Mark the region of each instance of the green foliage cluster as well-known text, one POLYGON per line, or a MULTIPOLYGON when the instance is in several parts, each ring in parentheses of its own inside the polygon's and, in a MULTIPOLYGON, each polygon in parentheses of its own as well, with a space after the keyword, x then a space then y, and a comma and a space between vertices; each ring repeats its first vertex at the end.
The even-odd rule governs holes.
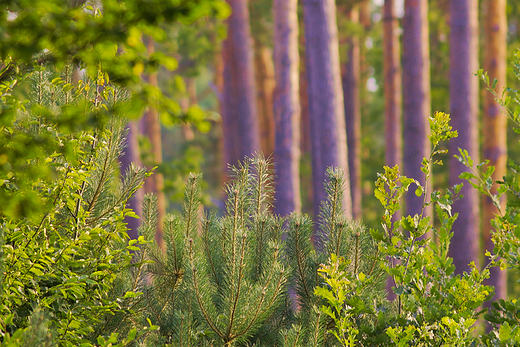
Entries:
MULTIPOLYGON (((386 168, 377 180, 375 195, 384 207, 382 231, 368 231, 360 224, 347 219, 341 204, 345 180, 341 171, 332 168, 327 171, 326 193, 316 229, 308 215, 294 214, 285 219, 271 213, 273 188, 269 161, 262 157, 248 159, 232 170, 232 179, 226 188, 226 212, 221 218, 201 210, 200 175, 191 175, 186 185, 182 216, 167 216, 164 226, 166 253, 151 242, 158 223, 155 197, 145 197, 139 240, 128 241, 123 218, 134 213, 125 208, 127 199, 139 188, 148 172, 133 166, 118 180, 117 160, 123 149, 123 121, 114 118, 92 131, 64 131, 53 118, 30 112, 40 104, 53 109, 64 103, 84 103, 92 108, 104 108, 126 95, 124 91, 105 85, 106 74, 100 73, 97 81, 83 81, 77 88, 68 82, 67 72, 60 77, 42 68, 31 75, 33 86, 31 93, 35 105, 22 108, 8 132, 33 138, 45 137, 48 144, 5 179, 2 192, 9 200, 26 193, 38 199, 40 207, 25 214, 11 212, 2 214, 3 245, 2 250, 1 325, 2 345, 13 346, 32 344, 49 345, 133 345, 137 340, 142 345, 202 346, 211 345, 242 346, 359 346, 416 346, 513 345, 518 339, 518 302, 499 300, 486 318, 496 326, 490 334, 477 337, 473 333, 481 304, 490 297, 493 289, 483 285, 488 269, 455 276, 453 263, 447 254, 456 215, 451 214, 451 205, 461 188, 433 193, 423 205, 434 204, 441 224, 434 230, 429 218, 417 215, 394 220, 403 194, 415 184, 417 196, 423 195, 427 188, 399 173, 398 167, 386 168), (397 300, 388 301, 384 287, 390 277, 397 300), (39 168, 41 176, 31 176, 30 166, 39 168), (432 231, 437 239, 435 243, 426 237, 432 231), (31 184, 20 190, 18 184, 27 181, 31 184)), ((516 205, 512 199, 511 212, 497 219, 498 233, 492 265, 518 267, 516 248, 516 205)), ((431 120, 432 155, 423 161, 423 174, 430 175, 432 164, 443 164, 434 157, 444 151, 438 149, 439 143, 455 136, 446 113, 437 113, 431 120)), ((505 179, 499 193, 516 192, 515 175, 505 179)), ((474 187, 489 193, 489 168, 474 187)), ((463 151, 460 160, 473 165, 463 151)), ((477 171, 465 178, 479 178, 477 171)))
MULTIPOLYGON (((110 85, 101 90, 97 86, 104 85, 108 75, 100 73, 97 81, 83 81, 74 88, 70 82, 71 74, 65 68, 61 77, 41 67, 27 77, 32 83, 31 102, 21 106, 11 124, 2 126, 4 163, 0 191, 4 200, 0 214, 2 238, 0 302, 0 339, 5 346, 28 345, 64 346, 117 345, 118 333, 112 335, 104 328, 107 317, 116 315, 132 316, 131 303, 139 294, 137 280, 121 292, 114 292, 122 274, 131 277, 129 269, 143 265, 132 261, 132 252, 140 249, 136 245, 145 242, 144 238, 127 243, 125 216, 137 217, 134 212, 126 208, 127 201, 142 185, 145 177, 150 175, 145 169, 131 166, 119 180, 118 159, 123 150, 125 120, 114 117, 93 131, 72 131, 62 122, 67 117, 58 112, 59 119, 38 111, 44 109, 60 109, 60 106, 81 105, 88 109, 105 108, 126 93, 110 85), (32 205, 25 206, 28 200, 32 205)), ((119 341, 122 346, 147 333, 148 328, 135 321, 126 338, 119 341)))
POLYGON ((2 2, 0 18, 0 144, 0 200, 1 271, 0 302, 0 343, 7 346, 28 345, 75 345, 124 346, 150 338, 155 327, 138 315, 142 300, 140 288, 146 283, 143 258, 144 252, 133 255, 154 236, 155 229, 141 227, 141 239, 128 242, 124 217, 136 215, 126 208, 126 203, 148 174, 144 169, 133 166, 119 178, 118 159, 123 150, 125 120, 119 117, 137 117, 150 103, 172 119, 181 119, 178 104, 141 79, 141 74, 156 71, 160 65, 175 69, 177 61, 160 53, 148 55, 142 42, 143 35, 149 35, 159 41, 166 36, 160 26, 174 20, 188 23, 205 16, 225 16, 229 11, 224 1, 204 0, 172 2, 51 0, 47 1, 21 1, 2 2))
MULTIPOLYGON (((186 186, 182 217, 168 217, 164 225, 167 249, 165 255, 153 249, 152 245, 143 246, 153 264, 147 265, 153 281, 143 295, 150 304, 142 313, 160 328, 161 342, 179 346, 197 346, 213 343, 225 345, 245 345, 254 341, 258 345, 308 345, 312 346, 335 345, 325 332, 331 321, 317 309, 323 301, 313 293, 320 284, 319 263, 324 262, 333 251, 351 259, 351 268, 362 278, 364 273, 381 273, 376 265, 381 260, 368 255, 370 247, 375 251, 375 245, 362 226, 346 219, 341 203, 345 181, 341 171, 329 169, 327 188, 330 197, 323 204, 319 235, 315 235, 316 247, 311 241, 314 228, 309 216, 295 214, 286 219, 273 215, 271 211, 273 192, 269 160, 260 157, 245 160, 238 168, 232 168, 232 179, 226 188, 227 196, 226 211, 223 217, 203 214, 200 209, 200 175, 191 175, 186 186)), ((357 289, 358 294, 363 292, 366 306, 371 306, 369 293, 374 293, 376 285, 383 288, 382 281, 372 280, 357 289)))
MULTIPOLYGON (((171 99, 166 97, 159 89, 141 80, 141 73, 157 71, 160 65, 170 69, 176 69, 178 61, 160 52, 155 53, 149 56, 142 39, 143 35, 148 35, 156 41, 164 41, 167 36, 162 26, 167 23, 180 22, 187 24, 201 17, 226 17, 229 13, 229 8, 223 0, 146 1, 134 0, 122 2, 115 0, 11 0, 3 2, 0 20, 0 57, 2 64, 0 71, 0 81, 4 82, 22 78, 26 73, 42 63, 49 62, 60 69, 71 62, 75 64, 81 63, 89 75, 95 76, 100 67, 118 84, 131 89, 131 97, 123 108, 128 118, 140 117, 144 108, 151 104, 156 106, 161 113, 170 114, 177 118, 181 113, 179 105, 171 99)), ((82 110, 75 110, 80 114, 82 110)))
MULTIPOLYGON (((494 250, 485 252, 490 262, 481 272, 471 263, 471 272, 455 276, 452 261, 447 255, 452 233, 451 228, 457 215, 452 215, 451 205, 458 196, 462 185, 456 186, 444 193, 433 191, 428 202, 425 197, 423 207, 433 203, 439 219, 439 228, 433 228, 430 220, 419 215, 403 217, 396 222, 392 217, 400 208, 399 202, 402 195, 414 182, 417 186, 416 195, 423 195, 426 189, 414 180, 401 176, 397 168, 385 168, 385 174, 380 174, 376 186, 376 196, 385 208, 382 233, 371 229, 372 236, 379 241, 379 250, 387 259, 380 265, 393 281, 393 292, 398 295, 396 310, 382 318, 385 326, 384 332, 391 338, 391 345, 404 346, 516 346, 520 341, 520 307, 517 299, 492 301, 492 309, 483 316, 491 327, 490 333, 479 335, 474 334, 476 319, 485 312, 478 309, 491 296, 493 288, 482 284, 489 274, 489 267, 496 266, 503 270, 507 269, 520 270, 517 250, 520 243, 518 208, 519 185, 517 179, 520 168, 511 159, 508 164, 509 171, 501 181, 493 182, 492 175, 494 168, 486 162, 476 165, 466 151, 461 149, 457 158, 471 170, 461 175, 477 190, 491 199, 499 211, 492 224, 495 229, 493 234, 494 250), (425 237, 430 230, 434 233, 435 243, 425 237), (507 194, 508 200, 505 207, 501 205, 502 197, 507 194), (499 188, 495 191, 491 190, 493 183, 499 183, 499 188)), ((324 311, 334 313, 335 328, 333 332, 344 346, 365 345, 366 338, 353 323, 352 309, 343 293, 350 289, 352 278, 343 269, 346 263, 340 258, 332 257, 327 266, 323 266, 321 270, 331 291, 327 289, 321 295, 328 300, 328 306, 324 311)), ((439 142, 456 136, 449 125, 449 116, 438 112, 430 121, 433 148, 429 159, 425 158, 422 170, 427 177, 431 171, 431 164, 443 164, 438 160, 433 161, 433 156, 444 152, 437 149, 439 142)), ((495 92, 496 80, 491 84, 485 72, 478 73, 515 125, 519 126, 519 106, 513 109, 509 107, 511 100, 519 101, 520 92, 510 88, 499 95, 495 92)), ((518 78, 520 70, 519 66, 515 65, 518 78)), ((517 127, 514 132, 520 133, 517 127)))
MULTIPOLYGON (((326 280, 334 290, 336 297, 325 296, 331 308, 335 308, 338 313, 333 317, 336 324, 335 334, 344 346, 370 345, 425 346, 439 345, 446 346, 461 346, 476 343, 476 339, 470 334, 479 315, 479 306, 490 296, 492 289, 481 284, 488 274, 487 270, 479 272, 474 265, 471 273, 465 273, 461 276, 455 276, 451 258, 447 255, 452 234, 451 227, 457 215, 451 215, 451 205, 461 187, 443 194, 436 192, 432 193, 430 202, 424 197, 423 209, 427 204, 434 204, 440 221, 439 229, 433 229, 431 219, 422 215, 404 216, 399 220, 395 220, 394 215, 401 207, 400 202, 404 193, 410 189, 412 184, 417 185, 416 194, 421 197, 427 189, 415 180, 402 176, 397 166, 393 168, 385 167, 385 172, 377 180, 375 194, 385 209, 382 223, 383 231, 371 230, 371 235, 377 242, 377 249, 381 256, 380 267, 391 280, 392 291, 398 296, 391 309, 374 317, 375 325, 381 327, 379 336, 373 339, 358 328, 352 312, 366 311, 364 307, 338 294, 343 292, 354 293, 357 288, 370 281, 373 275, 354 276, 342 272, 343 262, 333 257, 329 265, 322 268, 326 280), (434 243, 427 236, 432 230, 438 240, 434 243), (352 281, 359 281, 352 289, 352 281)), ((430 120, 431 130, 430 139, 433 145, 430 158, 425 158, 422 169, 426 176, 430 176, 430 167, 432 163, 443 164, 439 161, 433 161, 434 156, 440 152, 437 148, 439 142, 456 136, 449 125, 449 116, 443 113, 438 113, 430 120)), ((359 296, 363 297, 365 293, 360 291, 359 296)), ((380 306, 388 299, 383 298, 380 306)))

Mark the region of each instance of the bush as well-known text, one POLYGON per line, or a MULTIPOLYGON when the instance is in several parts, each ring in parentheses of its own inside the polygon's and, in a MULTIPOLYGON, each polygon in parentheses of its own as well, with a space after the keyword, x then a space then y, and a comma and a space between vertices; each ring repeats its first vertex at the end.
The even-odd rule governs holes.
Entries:
MULTIPOLYGON (((120 180, 118 159, 122 152, 124 139, 124 121, 114 118, 95 130, 69 133, 58 126, 56 121, 35 113, 41 107, 56 107, 66 98, 71 98, 69 102, 80 103, 88 98, 86 87, 74 91, 58 77, 51 80, 52 74, 42 68, 32 75, 33 89, 40 97, 23 107, 10 125, 3 127, 3 150, 6 161, 1 194, 4 198, 0 218, 3 241, 1 260, 2 264, 0 295, 0 337, 6 345, 19 343, 28 344, 33 341, 48 345, 52 342, 61 345, 93 345, 98 339, 98 334, 108 334, 102 327, 108 317, 117 313, 133 314, 129 308, 130 299, 139 295, 137 283, 120 292, 109 295, 115 288, 119 277, 142 264, 132 262, 132 251, 138 250, 136 241, 128 243, 124 216, 137 216, 125 207, 128 200, 141 185, 148 174, 146 170, 132 165, 120 180), (33 205, 21 206, 18 202, 33 199, 33 205)), ((107 87, 105 96, 117 90, 107 87)))

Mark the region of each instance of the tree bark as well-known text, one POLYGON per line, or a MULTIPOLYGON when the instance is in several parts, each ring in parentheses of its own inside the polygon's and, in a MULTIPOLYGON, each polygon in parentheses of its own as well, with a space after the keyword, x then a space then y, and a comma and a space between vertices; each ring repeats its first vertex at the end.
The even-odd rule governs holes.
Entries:
MULTIPOLYGON (((215 85, 213 87, 217 96, 218 100, 220 114, 223 115, 225 110, 223 97, 224 85, 224 59, 223 44, 220 50, 216 53, 214 64, 215 64, 214 71, 214 81, 215 85)), ((218 136, 217 152, 218 162, 222 168, 226 168, 228 155, 226 148, 227 143, 224 138, 227 133, 224 129, 224 121, 223 116, 215 124, 221 136, 218 136)), ((219 177, 217 181, 221 183, 220 186, 225 186, 227 178, 226 170, 219 170, 219 177)), ((224 197, 224 191, 222 191, 222 200, 224 197)))
MULTIPOLYGON (((461 183, 460 174, 469 170, 452 155, 458 154, 458 148, 467 150, 475 163, 479 163, 478 142, 478 79, 472 75, 478 69, 478 54, 477 37, 478 33, 477 12, 478 0, 450 1, 450 100, 452 123, 453 128, 458 131, 458 137, 451 140, 449 146, 451 155, 449 164, 450 168, 449 182, 451 186, 461 183)), ((458 274, 470 271, 469 263, 473 261, 478 264, 479 233, 478 192, 465 181, 461 193, 464 197, 453 204, 453 213, 460 213, 453 227, 454 235, 451 242, 450 253, 458 274)))
MULTIPOLYGON (((402 110, 401 104, 402 104, 400 51, 400 46, 398 30, 399 26, 398 19, 396 13, 396 5, 394 0, 385 0, 383 10, 383 34, 384 86, 383 84, 385 103, 385 165, 393 168, 396 164, 402 169, 402 118, 401 114, 402 110)), ((387 298, 393 301, 396 297, 395 293, 391 289, 394 284, 392 278, 388 278, 386 287, 388 293, 387 298)), ((394 220, 400 220, 401 211, 397 211, 394 220)))
POLYGON ((265 156, 273 155, 275 143, 275 123, 273 111, 273 95, 275 87, 275 68, 273 65, 273 53, 271 49, 263 45, 259 41, 255 41, 254 54, 255 75, 256 85, 256 101, 260 135, 260 148, 265 156))
MULTIPOLYGON (((300 82, 299 95, 300 101, 301 123, 301 141, 300 146, 302 154, 311 153, 310 119, 309 112, 308 83, 307 82, 307 76, 306 61, 304 53, 300 58, 300 74, 299 72, 300 82)), ((303 46, 305 43, 303 39, 303 46)))
POLYGON ((398 28, 399 30, 398 18, 396 17, 395 0, 385 0, 383 11, 384 11, 383 18, 384 26, 383 30, 384 78, 385 118, 385 141, 386 145, 385 152, 385 165, 392 167, 396 165, 402 168, 402 130, 401 124, 402 120, 401 113, 402 110, 401 105, 402 101, 401 82, 400 47, 398 28))
MULTIPOLYGON (((153 162, 153 167, 162 163, 162 151, 161 128, 159 117, 157 110, 151 105, 143 117, 144 133, 148 137, 151 144, 152 153, 154 164, 153 162)), ((165 250, 165 245, 163 239, 163 223, 166 213, 166 203, 165 196, 163 192, 164 184, 164 179, 162 174, 156 172, 146 180, 145 187, 146 192, 152 192, 157 195, 158 203, 158 219, 159 221, 157 231, 155 237, 157 243, 161 249, 165 250)), ((154 42, 149 36, 145 42, 149 56, 155 52, 154 42)), ((148 82, 154 86, 158 86, 156 73, 152 73, 147 76, 148 82)))
POLYGON ((239 160, 243 160, 244 156, 251 156, 260 149, 258 124, 255 100, 255 94, 252 41, 250 33, 249 12, 246 0, 227 0, 233 12, 227 20, 228 35, 223 44, 223 58, 224 62, 223 77, 222 110, 225 159, 226 164, 237 165, 239 160))
POLYGON ((300 158, 300 122, 299 77, 298 29, 297 6, 297 0, 274 0, 273 6, 274 14, 274 58, 276 77, 276 87, 274 95, 274 111, 276 127, 276 141, 274 153, 275 164, 277 171, 275 201, 275 213, 282 215, 288 215, 293 212, 300 212, 301 208, 299 170, 300 158))
MULTIPOLYGON (((361 187, 361 119, 360 96, 360 49, 359 36, 355 35, 351 35, 346 42, 348 46, 347 61, 343 66, 342 76, 345 116, 345 120, 347 135, 348 163, 352 206, 352 218, 361 220, 362 216, 361 202, 362 198, 361 187)), ((358 8, 352 8, 346 11, 346 18, 353 23, 359 23, 359 12, 358 8)))
POLYGON ((300 65, 299 76, 299 86, 300 110, 301 114, 300 121, 300 148, 302 160, 301 161, 303 170, 300 171, 300 184, 303 189, 301 190, 302 206, 302 212, 313 214, 313 199, 312 174, 311 169, 306 169, 306 167, 311 165, 311 138, 308 93, 307 73, 305 53, 305 40, 303 18, 299 19, 299 27, 300 31, 299 38, 300 65))
MULTIPOLYGON (((127 128, 128 134, 127 132, 125 147, 123 154, 120 158, 121 168, 121 174, 124 175, 132 163, 138 166, 141 166, 140 154, 138 140, 139 131, 138 129, 138 121, 133 121, 128 123, 127 128)), ((142 188, 135 192, 135 194, 128 200, 127 207, 133 210, 138 216, 142 217, 142 206, 144 195, 144 189, 142 188)), ((138 229, 140 223, 139 219, 128 216, 124 218, 128 228, 128 234, 131 239, 139 239, 138 229)))
MULTIPOLYGON (((405 0, 405 12, 403 20, 403 87, 404 149, 403 153, 404 175, 418 180, 422 186, 426 185, 428 198, 432 188, 431 180, 425 183, 425 176, 421 169, 422 159, 430 155, 430 144, 428 139, 429 129, 429 119, 431 111, 430 98, 430 79, 429 44, 427 10, 427 0, 405 0)), ((426 207, 423 213, 422 208, 424 196, 417 197, 414 189, 410 189, 406 195, 406 214, 413 216, 421 213, 425 216, 432 216, 432 210, 431 206, 426 207)))
MULTIPOLYGON (((338 167, 348 173, 347 153, 343 98, 340 74, 337 27, 336 22, 336 8, 334 0, 303 0, 306 48, 306 58, 308 82, 309 108, 311 130, 314 207, 315 218, 319 215, 319 207, 325 196, 324 186, 326 169, 330 166, 338 167)), ((347 180, 345 189, 343 206, 348 217, 352 217, 352 211, 349 180, 347 180)))
MULTIPOLYGON (((486 0, 485 5, 486 18, 485 22, 485 44, 484 69, 488 74, 491 81, 497 79, 496 91, 499 95, 506 86, 507 52, 507 31, 506 0, 486 0)), ((494 166, 495 170, 492 176, 493 181, 501 180, 506 173, 507 155, 507 116, 501 112, 500 106, 491 93, 486 91, 484 97, 483 133, 484 141, 483 155, 485 159, 489 160, 489 165, 494 166)), ((492 252, 494 245, 491 239, 492 226, 491 221, 499 212, 489 197, 484 197, 482 202, 483 208, 483 221, 484 249, 492 252)), ((493 300, 506 299, 507 291, 507 284, 506 271, 502 271, 497 267, 492 267, 490 271, 490 277, 485 284, 495 286, 495 295, 493 300)), ((496 194, 498 186, 495 182, 491 189, 492 193, 496 194)), ((504 194, 500 205, 505 209, 506 198, 504 194)))

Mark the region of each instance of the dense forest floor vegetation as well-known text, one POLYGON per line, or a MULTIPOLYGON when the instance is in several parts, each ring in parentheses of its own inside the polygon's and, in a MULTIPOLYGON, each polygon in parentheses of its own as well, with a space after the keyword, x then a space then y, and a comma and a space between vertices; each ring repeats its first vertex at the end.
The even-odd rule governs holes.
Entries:
MULTIPOLYGON (((3 183, 0 328, 2 346, 120 346, 141 345, 202 346, 209 345, 242 346, 410 346, 515 345, 520 342, 519 303, 515 300, 493 302, 491 311, 483 312, 482 305, 493 297, 493 288, 483 284, 491 266, 519 270, 517 197, 520 192, 516 176, 518 168, 513 162, 496 195, 490 193, 492 167, 481 172, 463 149, 458 158, 474 171, 464 176, 476 188, 498 204, 503 193, 511 195, 508 206, 495 218, 494 255, 488 252, 489 264, 482 270, 471 264, 471 271, 457 276, 448 253, 455 215, 451 214, 451 205, 458 197, 461 186, 426 196, 427 187, 400 174, 398 167, 386 167, 377 179, 375 195, 384 208, 381 230, 368 230, 360 223, 346 218, 342 204, 345 181, 342 171, 332 168, 327 171, 326 193, 318 220, 296 213, 286 219, 272 214, 273 188, 272 164, 261 156, 247 158, 230 172, 224 216, 205 211, 201 206, 200 175, 191 174, 186 185, 181 216, 167 216, 163 223, 164 250, 153 239, 158 226, 157 199, 152 195, 145 197, 138 239, 129 240, 125 218, 138 216, 125 205, 151 173, 133 165, 121 173, 119 159, 125 149, 125 119, 109 116, 99 125, 83 131, 64 131, 59 110, 56 118, 40 114, 37 110, 57 108, 65 101, 81 105, 112 107, 125 92, 107 85, 102 92, 96 91, 96 82, 87 81, 74 88, 61 76, 42 67, 30 74, 31 94, 37 98, 17 110, 8 124, 3 125, 4 158, 15 161, 17 156, 25 155, 19 162, 13 161, 3 183), (421 214, 397 218, 403 194, 411 188, 424 199, 423 207, 434 205, 439 225, 421 214), (476 330, 479 317, 484 317, 490 328, 489 334, 476 330)), ((423 162, 422 172, 429 177, 432 165, 442 164, 435 156, 443 152, 442 143, 458 135, 449 126, 449 114, 437 113, 430 119, 432 152, 423 162)), ((10 85, 2 84, 5 105, 15 105, 16 99, 8 93, 10 85)), ((510 113, 513 123, 519 122, 517 113, 510 113)))

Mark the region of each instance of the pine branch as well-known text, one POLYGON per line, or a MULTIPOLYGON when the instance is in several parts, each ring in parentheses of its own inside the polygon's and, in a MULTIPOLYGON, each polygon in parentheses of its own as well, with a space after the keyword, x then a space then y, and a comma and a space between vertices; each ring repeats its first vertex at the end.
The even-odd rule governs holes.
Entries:
POLYGON ((328 167, 326 174, 327 180, 325 184, 325 188, 327 195, 326 200, 322 202, 320 210, 320 228, 322 232, 321 249, 328 248, 328 253, 340 254, 343 235, 346 223, 346 219, 342 205, 344 186, 345 188, 345 180, 343 172, 338 168, 328 167))
POLYGON ((283 336, 283 347, 297 347, 302 345, 300 338, 303 334, 303 330, 301 325, 293 325, 292 328, 282 332, 283 336))
POLYGON ((313 262, 314 258, 314 251, 312 247, 310 239, 313 228, 310 218, 306 215, 292 214, 289 220, 289 232, 287 236, 287 250, 291 267, 296 273, 295 278, 298 291, 298 298, 301 304, 309 302, 313 296, 314 287, 308 276, 312 276, 313 269, 309 269, 308 262, 313 262))
POLYGON ((210 250, 211 241, 209 238, 209 234, 210 222, 207 218, 204 222, 204 225, 202 235, 203 242, 204 246, 204 250, 209 261, 211 270, 212 277, 213 277, 217 286, 217 287, 221 287, 221 285, 218 274, 217 273, 215 262, 213 260, 212 254, 210 250))
POLYGON ((223 340, 226 336, 221 332, 213 321, 203 302, 202 301, 202 297, 197 276, 197 269, 194 264, 193 241, 191 238, 189 241, 190 248, 189 246, 189 251, 192 270, 192 279, 195 290, 196 298, 198 305, 205 320, 213 331, 223 340))
POLYGON ((310 328, 307 345, 313 347, 319 347, 323 346, 323 332, 324 328, 322 325, 322 317, 323 313, 314 306, 311 311, 310 324, 310 328))
POLYGON ((201 175, 190 174, 186 185, 185 192, 185 197, 182 209, 183 209, 183 219, 185 223, 185 237, 188 238, 195 234, 197 227, 196 221, 198 217, 201 197, 200 194, 200 185, 201 175))

